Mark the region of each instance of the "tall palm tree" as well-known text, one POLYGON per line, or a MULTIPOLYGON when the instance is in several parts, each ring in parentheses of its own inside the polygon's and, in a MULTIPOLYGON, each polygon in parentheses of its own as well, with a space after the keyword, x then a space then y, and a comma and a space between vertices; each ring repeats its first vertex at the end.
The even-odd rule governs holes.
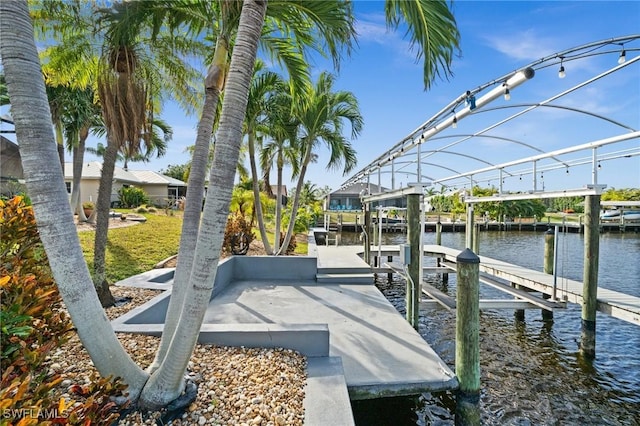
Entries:
POLYGON ((321 73, 314 87, 310 87, 304 98, 293 106, 293 111, 299 123, 299 152, 301 160, 300 171, 297 177, 297 183, 292 205, 291 217, 283 243, 278 254, 283 253, 283 248, 287 247, 292 237, 302 189, 307 168, 312 159, 312 155, 323 143, 330 151, 330 158, 327 165, 327 169, 337 169, 343 166, 343 173, 347 173, 354 168, 357 162, 356 154, 350 142, 342 134, 345 122, 349 122, 351 129, 351 138, 357 137, 363 127, 363 119, 359 111, 357 99, 351 92, 343 91, 333 91, 334 77, 327 73, 321 73))
POLYGON ((59 165, 45 88, 28 9, 26 2, 9 1, 0 3, 0 56, 5 73, 17 138, 20 144, 22 161, 26 182, 37 221, 40 237, 47 252, 48 259, 59 290, 83 344, 101 375, 123 377, 129 386, 130 398, 135 400, 149 377, 128 355, 117 339, 96 294, 79 242, 68 201, 62 172, 59 165))
MULTIPOLYGON (((163 360, 171 342, 185 302, 189 282, 193 269, 193 259, 200 226, 200 217, 208 154, 217 103, 227 80, 227 61, 231 45, 230 41, 238 28, 241 2, 223 1, 207 7, 208 2, 189 3, 168 1, 161 4, 170 6, 154 8, 150 13, 156 23, 167 17, 184 16, 183 20, 175 19, 174 23, 187 24, 189 28, 206 29, 216 40, 215 51, 205 79, 205 101, 201 113, 188 185, 187 201, 183 217, 183 227, 178 256, 180 260, 175 271, 172 294, 166 318, 164 331, 156 358, 148 370, 153 371, 163 360)), ((335 0, 311 2, 302 0, 284 1, 275 0, 268 3, 266 24, 260 38, 261 48, 287 69, 296 87, 303 88, 308 80, 307 64, 304 59, 304 50, 311 49, 329 56, 337 63, 343 49, 349 52, 355 31, 351 3, 335 0), (321 35, 322 43, 317 43, 317 34, 321 35)), ((138 2, 150 4, 155 2, 138 2)))
POLYGON ((264 145, 260 155, 261 166, 265 171, 271 169, 271 164, 275 162, 277 175, 276 194, 275 228, 274 249, 276 253, 280 250, 282 220, 283 198, 287 194, 283 194, 283 170, 285 165, 291 166, 293 175, 297 175, 299 168, 299 150, 296 144, 299 123, 291 113, 292 109, 292 97, 290 93, 279 93, 272 98, 273 101, 266 112, 266 120, 268 140, 264 145))
POLYGON ((215 191, 209 191, 204 205, 202 225, 193 258, 193 266, 190 279, 191 284, 189 293, 184 302, 172 340, 165 357, 172 362, 162 362, 151 376, 141 395, 142 406, 153 408, 161 407, 179 396, 184 387, 183 376, 196 343, 200 328, 210 297, 220 256, 224 231, 227 219, 235 175, 235 167, 242 142, 242 126, 246 111, 247 99, 263 23, 266 11, 266 2, 249 0, 244 2, 226 84, 221 119, 214 151, 214 162, 209 174, 209 181, 216 184, 215 191))
POLYGON ((261 238, 267 254, 272 254, 271 246, 267 237, 260 195, 260 183, 258 177, 256 154, 257 148, 261 146, 262 139, 259 135, 268 131, 268 126, 265 125, 266 112, 273 107, 273 102, 277 93, 286 90, 286 85, 282 78, 276 73, 264 70, 265 66, 263 62, 258 60, 255 67, 253 80, 250 88, 245 123, 245 132, 247 136, 247 148, 249 159, 255 208, 254 209, 261 238))

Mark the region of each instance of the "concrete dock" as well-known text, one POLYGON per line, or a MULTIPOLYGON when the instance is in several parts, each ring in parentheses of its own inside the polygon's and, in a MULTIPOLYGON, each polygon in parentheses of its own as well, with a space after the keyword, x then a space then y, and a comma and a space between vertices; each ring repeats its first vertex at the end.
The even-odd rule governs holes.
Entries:
MULTIPOLYGON (((306 425, 323 424, 323 413, 328 411, 352 425, 349 400, 420 394, 457 388, 458 383, 454 374, 417 332, 413 329, 374 285, 371 270, 352 248, 332 247, 318 247, 318 257, 279 257, 237 256, 224 260, 219 266, 214 292, 201 329, 200 342, 205 343, 253 347, 283 347, 297 350, 309 357, 309 375, 306 401, 306 425)), ((160 335, 173 279, 173 269, 156 269, 122 281, 117 284, 167 290, 146 304, 113 321, 115 331, 160 335)))

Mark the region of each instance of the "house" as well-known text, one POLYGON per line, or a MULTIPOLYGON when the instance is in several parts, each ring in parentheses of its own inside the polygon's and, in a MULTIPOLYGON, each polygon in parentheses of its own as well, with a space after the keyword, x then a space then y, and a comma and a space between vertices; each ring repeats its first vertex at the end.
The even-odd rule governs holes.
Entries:
POLYGON ((12 195, 25 189, 20 184, 24 178, 19 148, 17 144, 2 136, 0 136, 0 192, 4 195, 12 195))
MULTIPOLYGON (((186 183, 153 171, 141 170, 126 170, 116 165, 114 172, 113 184, 111 196, 111 205, 117 205, 119 198, 118 193, 121 188, 134 186, 143 189, 149 197, 150 203, 160 206, 166 205, 168 200, 173 200, 186 195, 186 183)), ((80 187, 82 201, 97 201, 98 191, 102 168, 102 163, 96 161, 84 163, 80 187)), ((65 163, 65 182, 69 195, 72 191, 73 173, 72 163, 65 163)))
MULTIPOLYGON (((373 184, 361 183, 357 183, 346 188, 335 191, 327 195, 325 199, 325 210, 336 211, 358 211, 362 210, 362 204, 360 199, 361 195, 368 194, 373 194, 386 191, 389 189, 373 184)), ((373 203, 373 207, 382 206, 406 207, 406 199, 402 198, 394 199, 384 200, 373 203)))

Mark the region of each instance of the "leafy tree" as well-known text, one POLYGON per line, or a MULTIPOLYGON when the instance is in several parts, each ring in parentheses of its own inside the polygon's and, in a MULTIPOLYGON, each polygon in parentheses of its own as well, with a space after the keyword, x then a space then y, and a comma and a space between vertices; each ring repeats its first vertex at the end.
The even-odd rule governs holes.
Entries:
POLYGON ((168 165, 166 169, 161 170, 160 173, 178 180, 186 181, 188 177, 188 172, 190 167, 190 163, 186 163, 179 165, 168 165))

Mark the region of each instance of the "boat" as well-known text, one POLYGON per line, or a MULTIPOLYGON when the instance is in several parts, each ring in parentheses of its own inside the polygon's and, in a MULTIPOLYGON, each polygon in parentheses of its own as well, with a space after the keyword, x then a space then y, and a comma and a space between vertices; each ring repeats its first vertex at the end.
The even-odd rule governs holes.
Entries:
POLYGON ((608 210, 601 213, 600 216, 601 219, 606 220, 618 219, 621 215, 621 211, 619 210, 608 210))
POLYGON ((624 221, 629 221, 640 220, 640 210, 629 210, 623 212, 623 217, 624 221))

